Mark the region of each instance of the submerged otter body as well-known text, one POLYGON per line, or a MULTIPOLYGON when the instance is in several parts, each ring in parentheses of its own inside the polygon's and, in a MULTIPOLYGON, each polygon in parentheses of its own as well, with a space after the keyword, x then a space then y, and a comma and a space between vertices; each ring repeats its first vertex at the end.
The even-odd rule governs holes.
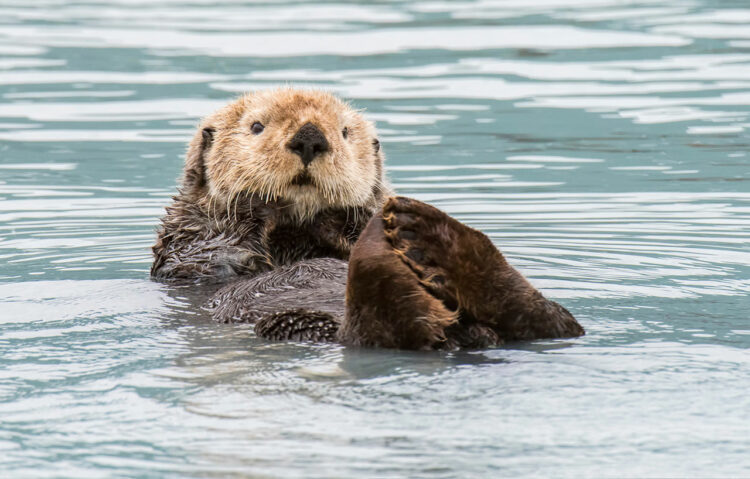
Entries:
POLYGON ((163 219, 155 246, 152 276, 165 281, 225 281, 207 304, 217 322, 253 322, 258 336, 279 340, 334 341, 352 345, 412 349, 483 348, 512 340, 577 336, 585 333, 570 313, 558 304, 546 299, 509 265, 487 237, 430 206, 412 199, 391 197, 383 176, 383 158, 373 126, 347 105, 329 94, 287 88, 246 95, 205 119, 189 146, 181 188, 163 219))

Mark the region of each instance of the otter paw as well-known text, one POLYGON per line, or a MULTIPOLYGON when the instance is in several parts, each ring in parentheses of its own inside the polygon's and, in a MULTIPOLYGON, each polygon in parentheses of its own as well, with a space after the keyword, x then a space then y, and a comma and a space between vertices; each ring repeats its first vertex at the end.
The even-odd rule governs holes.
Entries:
POLYGON ((440 210, 415 200, 402 197, 388 198, 383 208, 384 232, 394 252, 417 276, 422 284, 439 297, 450 302, 455 300, 455 290, 453 284, 456 279, 451 262, 460 236, 460 231, 454 223, 461 225, 440 210))
POLYGON ((299 309, 298 310, 286 311, 265 316, 257 322, 254 329, 257 336, 265 339, 276 340, 311 341, 316 342, 335 342, 339 327, 339 323, 329 314, 322 312, 299 309))

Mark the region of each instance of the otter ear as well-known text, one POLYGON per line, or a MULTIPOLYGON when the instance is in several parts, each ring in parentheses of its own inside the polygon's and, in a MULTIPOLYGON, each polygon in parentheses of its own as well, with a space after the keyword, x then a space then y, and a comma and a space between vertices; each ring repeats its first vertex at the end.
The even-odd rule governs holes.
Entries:
POLYGON ((199 188, 205 186, 207 180, 204 160, 205 154, 211 147, 215 130, 214 128, 209 126, 199 130, 191 141, 188 148, 183 181, 183 185, 188 188, 199 188))
POLYGON ((374 149, 375 153, 378 153, 380 149, 380 143, 378 139, 376 137, 372 142, 374 149))

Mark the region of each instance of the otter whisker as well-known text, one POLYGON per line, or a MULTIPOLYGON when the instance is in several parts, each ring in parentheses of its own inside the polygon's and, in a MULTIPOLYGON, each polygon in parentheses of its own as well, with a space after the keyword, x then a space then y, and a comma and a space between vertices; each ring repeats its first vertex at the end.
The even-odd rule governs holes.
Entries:
POLYGON ((250 171, 246 171, 241 175, 240 179, 236 183, 239 191, 238 191, 235 203, 234 218, 236 223, 238 220, 238 211, 240 198, 243 193, 246 200, 250 190, 245 185, 249 182, 251 173, 250 171))
POLYGON ((238 210, 240 199, 240 197, 242 193, 241 189, 237 188, 239 189, 235 195, 234 206, 234 213, 233 217, 235 222, 238 222, 237 210, 238 210))
POLYGON ((225 207, 226 209, 226 215, 227 219, 231 219, 231 208, 232 202, 234 198, 236 189, 237 188, 236 183, 231 185, 231 187, 227 195, 227 199, 225 207))
POLYGON ((235 189, 236 189, 236 185, 233 185, 228 194, 228 198, 226 202, 226 214, 227 218, 231 218, 231 205, 235 189))

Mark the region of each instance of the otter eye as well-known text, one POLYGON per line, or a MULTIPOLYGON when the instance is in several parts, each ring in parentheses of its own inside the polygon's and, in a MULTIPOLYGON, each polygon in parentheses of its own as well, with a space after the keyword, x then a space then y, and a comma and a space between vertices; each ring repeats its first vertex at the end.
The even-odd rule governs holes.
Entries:
POLYGON ((256 122, 252 125, 251 130, 251 132, 255 135, 257 135, 263 132, 265 127, 260 122, 256 122))
POLYGON ((345 127, 342 131, 342 135, 345 140, 348 136, 348 134, 349 132, 347 127, 345 127))
POLYGON ((380 147, 380 143, 378 139, 374 139, 372 142, 374 149, 376 153, 379 151, 380 147))

